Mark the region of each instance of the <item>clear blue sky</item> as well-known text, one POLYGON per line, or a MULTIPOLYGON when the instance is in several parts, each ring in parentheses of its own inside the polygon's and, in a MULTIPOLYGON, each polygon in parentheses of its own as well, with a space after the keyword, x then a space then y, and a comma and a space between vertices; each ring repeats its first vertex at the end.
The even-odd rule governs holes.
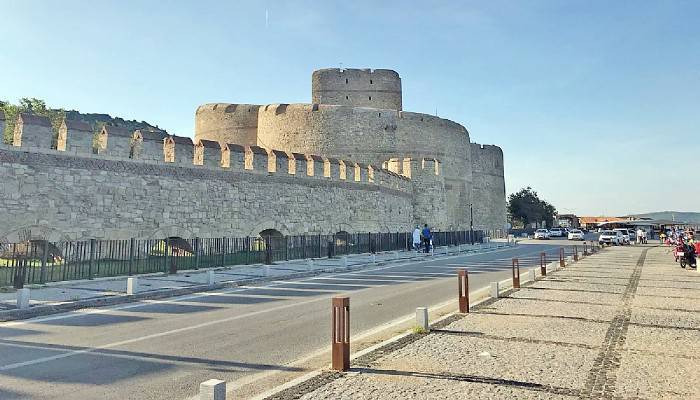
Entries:
POLYGON ((436 2, 316 1, 54 1, 0 0, 0 99, 14 101, 21 97, 40 97, 52 106, 148 121, 176 134, 192 136, 195 107, 204 102, 284 103, 310 102, 310 77, 313 69, 340 66, 396 69, 403 78, 404 110, 439 114, 467 126, 474 142, 501 145, 505 155, 507 193, 530 185, 562 212, 618 214, 659 210, 700 211, 700 1, 442 1, 436 2))

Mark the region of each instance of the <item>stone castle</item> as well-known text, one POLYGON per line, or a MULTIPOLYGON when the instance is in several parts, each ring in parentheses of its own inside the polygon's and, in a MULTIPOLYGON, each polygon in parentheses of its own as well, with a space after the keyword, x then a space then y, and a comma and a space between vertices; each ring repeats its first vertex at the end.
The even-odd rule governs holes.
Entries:
MULTIPOLYGON (((472 221, 475 230, 502 230, 506 221, 503 155, 500 147, 470 143, 468 130, 456 122, 426 114, 403 111, 401 79, 396 71, 360 69, 321 69, 312 74, 312 104, 205 104, 195 111, 195 139, 144 130, 131 131, 106 125, 98 135, 95 146, 91 126, 77 121, 65 120, 58 130, 57 145, 52 150, 53 128, 46 117, 22 114, 17 117, 11 145, 0 145, 0 201, 6 222, 0 229, 0 240, 10 241, 33 236, 54 240, 184 237, 254 236, 264 231, 286 235, 346 232, 406 232, 416 224, 426 223, 439 230, 468 230, 472 221)), ((0 112, 0 135, 4 127, 4 116, 0 112)))

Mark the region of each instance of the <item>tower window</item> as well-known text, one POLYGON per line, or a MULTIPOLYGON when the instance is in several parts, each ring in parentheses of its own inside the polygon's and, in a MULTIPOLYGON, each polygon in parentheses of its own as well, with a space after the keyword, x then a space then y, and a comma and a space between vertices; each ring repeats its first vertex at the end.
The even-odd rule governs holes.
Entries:
POLYGON ((370 84, 373 84, 373 80, 371 78, 370 80, 370 84))
POLYGON ((369 98, 370 102, 372 99, 372 97, 370 95, 369 98))
POLYGON ((346 78, 345 81, 346 84, 348 84, 348 78, 346 78))
POLYGON ((346 100, 350 99, 349 98, 349 96, 346 96, 346 100))

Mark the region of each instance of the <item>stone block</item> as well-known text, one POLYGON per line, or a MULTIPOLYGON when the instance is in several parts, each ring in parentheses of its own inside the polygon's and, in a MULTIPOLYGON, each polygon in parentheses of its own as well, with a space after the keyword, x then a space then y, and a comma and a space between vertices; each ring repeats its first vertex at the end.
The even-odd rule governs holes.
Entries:
POLYGON ((204 382, 200 383, 200 391, 199 400, 226 400, 226 382, 221 380, 211 379, 204 382))
POLYGON ((421 329, 425 331, 429 331, 428 309, 425 307, 420 307, 416 308, 416 326, 421 329))

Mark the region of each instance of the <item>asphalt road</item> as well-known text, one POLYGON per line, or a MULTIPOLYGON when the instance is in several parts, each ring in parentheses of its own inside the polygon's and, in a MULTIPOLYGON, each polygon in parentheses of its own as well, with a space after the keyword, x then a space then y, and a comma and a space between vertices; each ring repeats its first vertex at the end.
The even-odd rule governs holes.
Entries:
MULTIPOLYGON (((48 399, 184 399, 196 395, 200 382, 212 378, 234 381, 259 376, 261 372, 302 373, 304 368, 293 366, 295 361, 328 348, 330 328, 330 297, 347 294, 351 299, 351 332, 353 336, 413 313, 416 307, 433 305, 456 299, 455 269, 464 265, 470 270, 470 291, 487 286, 489 282, 509 278, 511 257, 535 260, 541 251, 548 251, 553 260, 564 240, 522 244, 515 248, 488 253, 374 267, 366 270, 192 295, 159 301, 147 301, 99 309, 90 309, 28 320, 0 324, 0 399, 30 398, 48 399)), ((268 389, 262 384, 256 391, 268 389)))

